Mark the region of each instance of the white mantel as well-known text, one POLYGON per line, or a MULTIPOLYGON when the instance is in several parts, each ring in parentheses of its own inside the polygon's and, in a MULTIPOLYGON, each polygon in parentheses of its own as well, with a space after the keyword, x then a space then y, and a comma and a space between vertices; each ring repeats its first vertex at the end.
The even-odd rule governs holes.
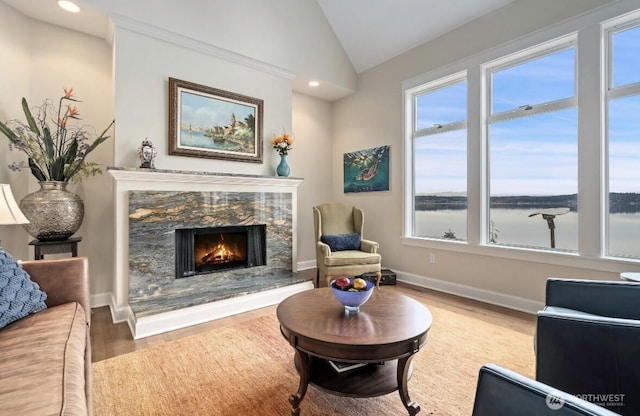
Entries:
POLYGON ((313 288, 313 284, 308 282, 233 298, 150 316, 136 317, 129 304, 129 191, 230 192, 262 192, 291 194, 292 204, 292 260, 291 271, 296 272, 297 256, 296 250, 297 208, 297 187, 304 180, 297 178, 166 170, 135 168, 111 168, 107 169, 114 179, 115 223, 115 265, 114 298, 111 303, 116 306, 113 312, 115 322, 127 321, 134 337, 139 338, 266 306, 277 303, 291 294, 313 288))

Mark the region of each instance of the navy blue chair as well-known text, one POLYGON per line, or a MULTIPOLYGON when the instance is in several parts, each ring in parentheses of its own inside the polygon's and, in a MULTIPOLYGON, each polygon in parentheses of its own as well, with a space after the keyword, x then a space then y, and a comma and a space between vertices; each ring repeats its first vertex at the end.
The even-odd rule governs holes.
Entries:
POLYGON ((612 416, 616 416, 615 413, 574 396, 567 394, 549 386, 493 364, 487 364, 480 369, 472 416, 612 416))
POLYGON ((571 394, 577 395, 619 414, 629 416, 640 416, 640 282, 575 280, 549 278, 546 287, 546 307, 537 314, 536 347, 536 380, 571 394))

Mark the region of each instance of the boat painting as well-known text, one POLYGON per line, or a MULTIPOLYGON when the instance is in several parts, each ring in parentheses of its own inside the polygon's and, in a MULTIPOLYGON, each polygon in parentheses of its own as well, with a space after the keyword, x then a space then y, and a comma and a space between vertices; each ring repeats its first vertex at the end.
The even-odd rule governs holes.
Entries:
POLYGON ((344 153, 343 161, 344 167, 344 193, 383 191, 389 191, 389 177, 390 145, 383 146, 346 153, 344 153))

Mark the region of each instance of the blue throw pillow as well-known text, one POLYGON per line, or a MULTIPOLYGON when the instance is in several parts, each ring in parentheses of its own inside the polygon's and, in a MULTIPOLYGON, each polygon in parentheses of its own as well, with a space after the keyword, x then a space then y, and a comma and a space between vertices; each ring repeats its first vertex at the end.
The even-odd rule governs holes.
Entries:
POLYGON ((37 283, 33 282, 25 270, 7 253, 0 246, 0 329, 11 323, 28 315, 42 310, 46 308, 45 300, 47 296, 39 287, 37 283))
POLYGON ((343 234, 331 235, 321 235, 321 241, 326 244, 331 248, 331 251, 356 250, 360 250, 361 238, 360 234, 356 232, 356 233, 343 234))

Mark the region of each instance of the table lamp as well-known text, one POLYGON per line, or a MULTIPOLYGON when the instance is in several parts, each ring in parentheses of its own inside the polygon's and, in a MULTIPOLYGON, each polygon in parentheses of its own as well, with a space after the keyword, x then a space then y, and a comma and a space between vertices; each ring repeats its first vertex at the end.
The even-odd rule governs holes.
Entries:
POLYGON ((9 184, 0 184, 0 225, 25 224, 30 222, 21 211, 13 195, 9 184))

